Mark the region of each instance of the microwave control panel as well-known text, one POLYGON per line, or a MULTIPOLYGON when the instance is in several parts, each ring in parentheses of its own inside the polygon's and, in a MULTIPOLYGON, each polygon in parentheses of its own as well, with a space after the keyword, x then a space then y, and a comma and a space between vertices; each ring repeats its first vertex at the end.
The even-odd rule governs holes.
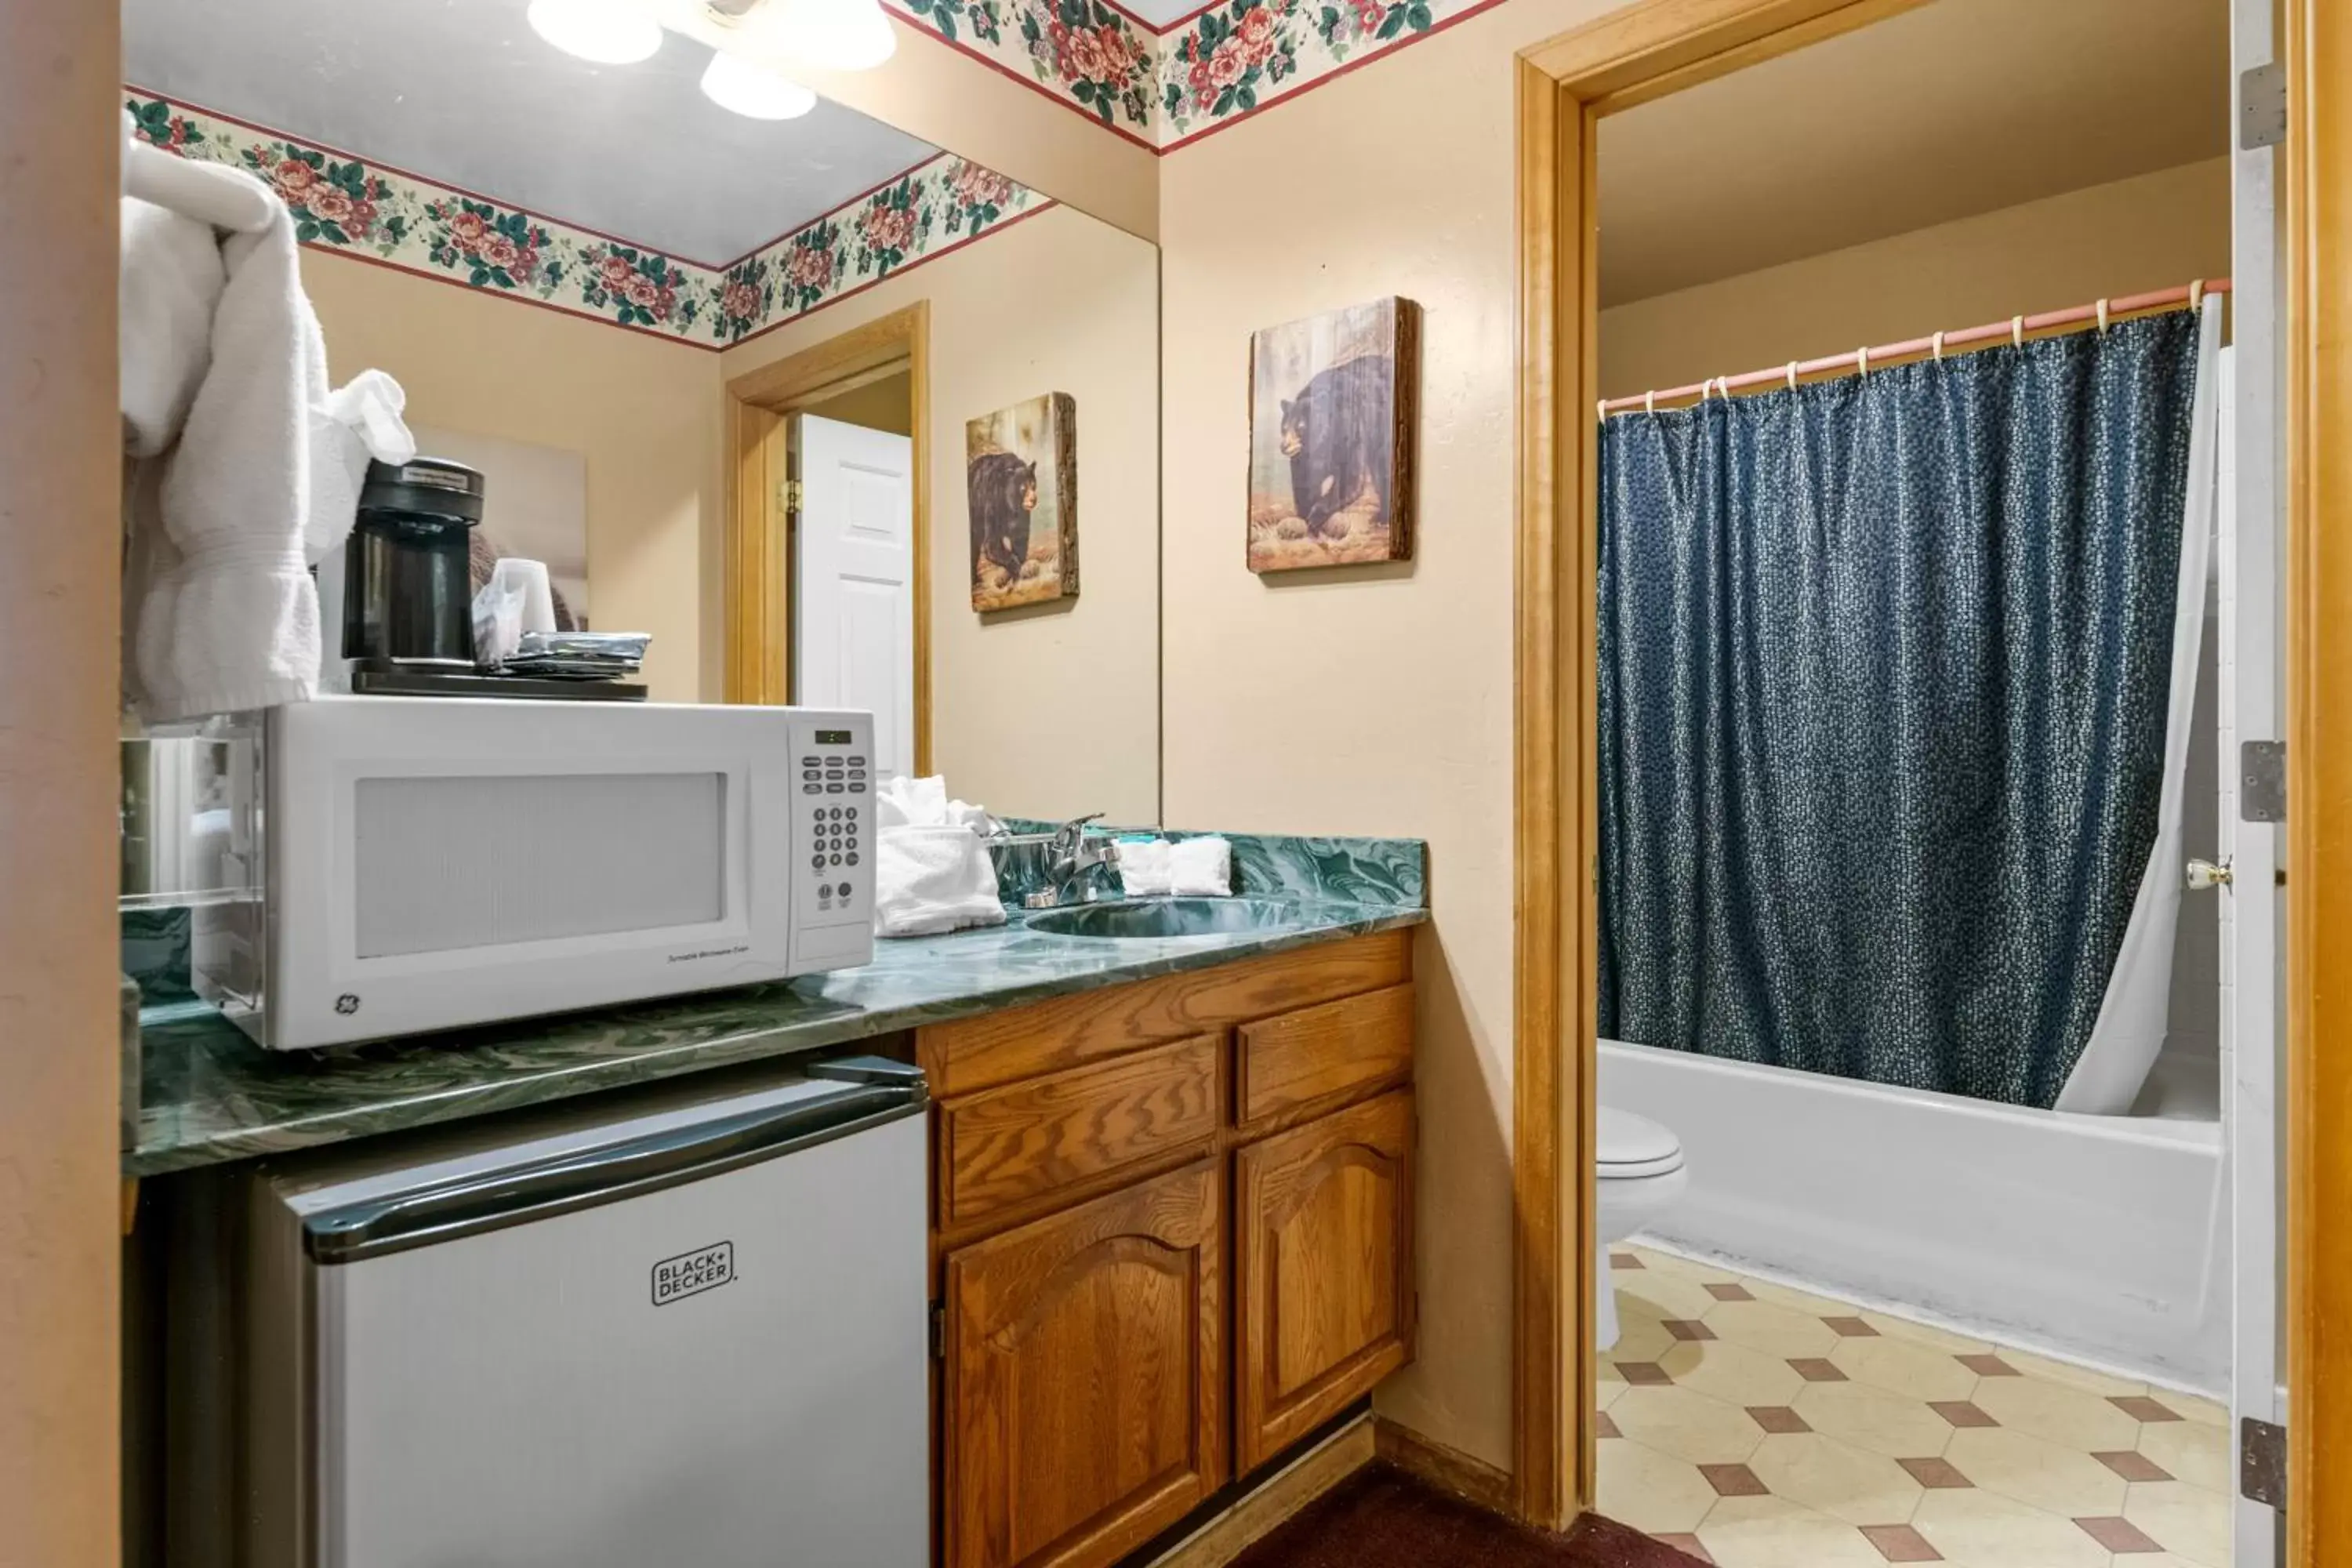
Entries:
POLYGON ((880 772, 874 764, 870 719, 862 714, 834 714, 794 723, 789 775, 794 808, 793 923, 804 931, 831 927, 869 927, 873 917, 875 794, 880 772))

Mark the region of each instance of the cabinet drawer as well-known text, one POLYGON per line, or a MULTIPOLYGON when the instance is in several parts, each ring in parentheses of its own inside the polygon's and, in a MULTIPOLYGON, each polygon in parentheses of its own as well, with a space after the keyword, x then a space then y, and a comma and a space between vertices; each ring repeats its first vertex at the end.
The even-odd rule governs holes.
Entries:
POLYGON ((1219 1039, 1203 1035, 1116 1060, 1053 1074, 947 1103, 940 1111, 940 1225, 950 1228, 1017 1207, 1027 1201, 1212 1141, 1217 1128, 1219 1039))
POLYGON ((1413 987, 1410 983, 1244 1025, 1238 1031, 1236 1120, 1246 1131, 1302 1107, 1337 1101, 1411 1073, 1413 1033, 1413 987))
POLYGON ((936 1098, 949 1099, 1175 1040, 1223 1030, 1233 1025, 1410 981, 1412 932, 1394 931, 1072 994, 919 1029, 917 1050, 936 1098))

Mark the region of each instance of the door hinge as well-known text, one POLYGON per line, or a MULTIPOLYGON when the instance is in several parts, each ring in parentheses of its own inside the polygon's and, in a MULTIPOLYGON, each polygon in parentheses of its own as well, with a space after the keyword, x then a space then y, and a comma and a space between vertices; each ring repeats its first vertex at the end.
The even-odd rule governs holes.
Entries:
POLYGON ((2287 1457, 2285 1430, 2283 1426, 2249 1416, 2241 1418, 2239 1489, 2242 1497, 2284 1511, 2287 1506, 2286 1487, 2287 1457))
POLYGON ((2287 819, 2287 761, 2285 742, 2277 741, 2249 741, 2242 742, 2239 789, 2242 820, 2253 823, 2278 823, 2287 819))
POLYGON ((802 481, 795 479, 788 479, 779 483, 778 506, 789 515, 797 515, 802 509, 803 500, 802 481))
POLYGON ((933 1360, 944 1360, 946 1348, 946 1316, 944 1301, 933 1301, 929 1308, 929 1354, 933 1360))
POLYGON ((2242 152, 2277 145, 2284 140, 2287 121, 2287 84, 2281 64, 2273 62, 2242 71, 2239 82, 2239 147, 2242 152))

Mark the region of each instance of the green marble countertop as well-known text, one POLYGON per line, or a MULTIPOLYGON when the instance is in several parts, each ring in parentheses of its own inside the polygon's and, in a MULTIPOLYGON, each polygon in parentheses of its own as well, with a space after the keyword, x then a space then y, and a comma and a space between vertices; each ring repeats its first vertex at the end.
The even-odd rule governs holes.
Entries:
MULTIPOLYGON (((1270 929, 1171 939, 1117 941, 1061 937, 1029 931, 1018 912, 1003 926, 935 937, 878 942, 873 964, 785 983, 450 1033, 410 1040, 318 1052, 267 1053, 201 1003, 148 1008, 137 1146, 123 1156, 126 1175, 151 1175, 521 1108, 576 1095, 826 1047, 1062 994, 1231 962, 1242 957, 1418 924, 1428 918, 1419 902, 1419 844, 1412 843, 1412 886, 1414 904, 1289 897, 1297 920, 1270 929)), ((1262 877, 1251 890, 1262 897, 1274 890, 1262 877)))

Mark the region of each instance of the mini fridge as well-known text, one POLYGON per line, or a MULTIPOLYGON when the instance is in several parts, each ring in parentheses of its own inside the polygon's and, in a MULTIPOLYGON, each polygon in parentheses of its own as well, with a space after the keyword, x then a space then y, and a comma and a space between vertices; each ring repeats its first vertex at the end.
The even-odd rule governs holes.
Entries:
POLYGON ((876 1058, 814 1063, 719 1092, 686 1087, 508 1125, 268 1163, 217 1184, 226 1215, 211 1253, 230 1295, 194 1316, 219 1321, 217 1349, 182 1397, 202 1397, 205 1373, 236 1415, 228 1454, 174 1454, 174 1563, 218 1561, 261 1568, 922 1568, 929 1554, 925 1089, 918 1069, 876 1058))

